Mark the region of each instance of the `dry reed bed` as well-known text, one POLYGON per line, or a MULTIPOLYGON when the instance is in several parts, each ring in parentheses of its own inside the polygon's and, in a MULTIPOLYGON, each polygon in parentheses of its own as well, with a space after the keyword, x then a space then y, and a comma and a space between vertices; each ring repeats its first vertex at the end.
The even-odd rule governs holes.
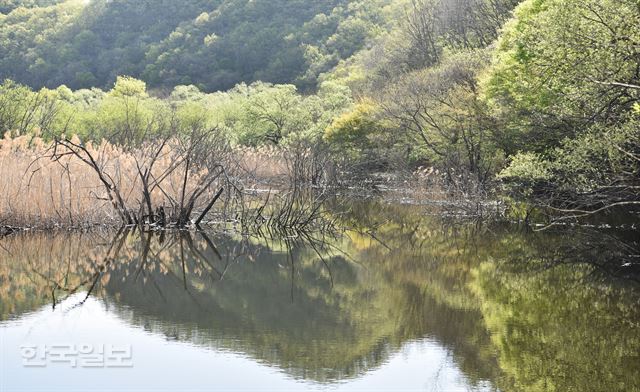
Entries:
POLYGON ((115 226, 133 223, 123 218, 123 210, 138 220, 157 220, 157 209, 180 210, 175 207, 191 195, 203 192, 193 208, 199 214, 208 211, 208 204, 221 189, 226 188, 221 201, 215 205, 219 218, 231 217, 252 225, 268 222, 290 225, 313 221, 318 211, 319 198, 304 198, 298 184, 311 181, 313 169, 305 165, 313 160, 313 151, 308 149, 290 150, 274 147, 219 149, 202 148, 185 153, 185 146, 176 140, 157 141, 134 149, 121 147, 107 142, 82 144, 76 137, 63 143, 47 142, 35 136, 24 136, 12 138, 7 134, 0 141, 0 234, 8 228, 89 228, 97 226, 115 226), (105 188, 105 177, 122 199, 122 203, 114 201, 114 192, 105 188), (265 194, 273 208, 264 209, 265 194), (143 174, 148 168, 151 174, 145 184, 143 174), (95 160, 95 168, 86 161, 88 156, 95 160), (262 216, 268 210, 273 216, 262 216), (149 202, 145 197, 145 190, 149 193, 149 202), (189 156, 192 164, 185 163, 189 156))
MULTIPOLYGON (((78 228, 99 225, 118 225, 120 219, 96 171, 76 156, 58 151, 58 160, 51 159, 51 144, 37 137, 24 136, 10 139, 8 133, 0 142, 0 226, 51 228, 55 227, 78 228)), ((99 144, 86 143, 84 147, 92 155, 103 172, 117 186, 127 208, 134 210, 139 209, 143 201, 142 186, 138 169, 145 151, 139 150, 127 150, 104 141, 99 144)), ((180 199, 184 182, 183 162, 167 175, 160 187, 153 190, 150 195, 154 206, 170 206, 171 202, 180 199)), ((162 148, 153 167, 153 176, 161 177, 177 160, 170 142, 162 148)), ((206 167, 191 171, 185 189, 187 195, 196 191, 201 179, 209 173, 206 167)), ((212 183, 206 191, 207 196, 214 195, 217 183, 212 183)), ((74 142, 79 143, 78 139, 72 138, 74 142)), ((195 207, 202 208, 202 204, 195 207)))
POLYGON ((237 164, 237 168, 236 172, 237 176, 242 177, 244 181, 249 188, 260 188, 269 187, 278 184, 283 184, 287 182, 289 174, 289 166, 284 151, 273 146, 263 146, 259 147, 238 147, 233 150, 233 161, 237 164))

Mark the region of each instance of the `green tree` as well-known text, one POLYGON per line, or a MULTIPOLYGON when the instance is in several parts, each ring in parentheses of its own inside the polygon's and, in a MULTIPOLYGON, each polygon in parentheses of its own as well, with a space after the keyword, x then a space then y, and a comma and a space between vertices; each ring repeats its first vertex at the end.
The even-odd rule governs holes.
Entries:
POLYGON ((637 192, 640 157, 640 145, 637 132, 638 120, 635 108, 640 98, 640 77, 637 71, 640 66, 640 33, 636 26, 640 20, 640 10, 636 1, 588 1, 528 0, 519 6, 512 21, 508 23, 499 42, 493 65, 482 84, 489 102, 502 124, 498 134, 501 145, 510 154, 522 152, 501 175, 513 190, 524 184, 535 184, 524 193, 535 194, 541 203, 582 215, 614 206, 638 204, 637 192), (534 168, 547 167, 543 182, 535 173, 541 172, 534 168))

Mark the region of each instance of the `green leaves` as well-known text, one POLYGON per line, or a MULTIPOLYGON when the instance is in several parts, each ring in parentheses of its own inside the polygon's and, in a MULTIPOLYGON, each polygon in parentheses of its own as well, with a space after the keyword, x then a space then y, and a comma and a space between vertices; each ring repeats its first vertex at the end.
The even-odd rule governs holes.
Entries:
POLYGON ((528 0, 518 7, 515 20, 507 24, 499 43, 492 72, 485 82, 486 95, 497 105, 507 106, 516 117, 508 119, 527 127, 533 119, 534 125, 555 129, 557 141, 571 134, 569 128, 599 121, 616 121, 627 114, 639 97, 638 90, 623 88, 621 84, 638 85, 637 71, 640 36, 637 25, 640 20, 640 14, 634 1, 528 0))
POLYGON ((361 49, 368 39, 378 34, 385 20, 380 13, 388 0, 335 0, 329 1, 295 0, 252 1, 240 0, 194 0, 184 4, 170 0, 144 1, 127 0, 121 1, 94 0, 90 2, 47 0, 13 0, 0 5, 0 12, 9 13, 0 17, 0 78, 7 77, 36 88, 65 84, 75 89, 92 87, 109 88, 117 75, 128 75, 143 79, 152 87, 172 88, 177 85, 195 84, 207 91, 226 90, 241 82, 250 83, 257 81, 288 84, 293 83, 306 90, 315 90, 320 75, 331 70, 339 61, 345 59, 361 49), (317 56, 305 56, 311 46, 317 49, 317 56), (19 4, 34 8, 16 8, 19 4))
POLYGON ((334 120, 330 126, 326 128, 323 138, 328 143, 337 151, 341 154, 346 154, 356 158, 366 150, 373 148, 371 136, 382 130, 382 126, 376 119, 376 112, 379 110, 372 101, 364 101, 359 103, 350 111, 345 113, 334 120))
POLYGON ((111 95, 115 97, 140 97, 142 98, 147 97, 146 88, 146 83, 140 80, 131 77, 125 76, 118 76, 114 88, 110 92, 111 95))
POLYGON ((616 192, 632 188, 637 181, 638 124, 634 118, 640 98, 640 76, 637 71, 640 66, 640 32, 637 27, 640 22, 640 11, 635 0, 527 0, 516 9, 515 19, 507 24, 499 41, 493 64, 481 84, 488 102, 503 126, 504 140, 509 140, 510 153, 521 151, 499 177, 515 186, 545 182, 545 186, 563 192, 565 199, 588 204, 587 194, 597 203, 629 197, 616 192))

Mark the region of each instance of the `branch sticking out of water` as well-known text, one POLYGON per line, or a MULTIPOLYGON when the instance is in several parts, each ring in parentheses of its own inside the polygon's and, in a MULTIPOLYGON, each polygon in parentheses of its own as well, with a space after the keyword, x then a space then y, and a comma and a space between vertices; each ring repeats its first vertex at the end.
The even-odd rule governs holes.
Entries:
POLYGON ((50 149, 48 157, 57 163, 66 157, 72 157, 80 160, 96 174, 113 208, 120 218, 123 226, 142 226, 154 228, 185 228, 192 225, 199 226, 217 201, 222 196, 224 188, 220 185, 218 191, 207 203, 195 222, 191 218, 197 205, 204 204, 200 201, 222 180, 226 178, 224 165, 199 158, 199 147, 211 135, 206 132, 194 132, 187 139, 181 140, 168 137, 158 141, 148 142, 137 150, 134 157, 136 175, 129 193, 140 193, 133 203, 122 186, 122 174, 119 169, 112 173, 108 170, 108 162, 97 155, 99 153, 78 142, 64 138, 55 140, 50 149), (165 164, 159 165, 161 159, 165 164))

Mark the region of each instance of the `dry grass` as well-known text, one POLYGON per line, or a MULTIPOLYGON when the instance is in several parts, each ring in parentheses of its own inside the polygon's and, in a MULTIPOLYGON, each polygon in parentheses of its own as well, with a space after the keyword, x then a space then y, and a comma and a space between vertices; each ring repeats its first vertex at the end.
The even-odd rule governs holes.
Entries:
POLYGON ((263 146, 261 147, 241 147, 234 149, 235 162, 237 162, 238 175, 243 177, 250 187, 257 187, 284 183, 287 179, 289 175, 289 169, 284 150, 270 146, 263 146))
POLYGON ((314 216, 321 198, 301 199, 303 184, 321 185, 318 174, 323 172, 325 163, 313 149, 265 147, 255 148, 230 148, 196 144, 196 149, 192 149, 179 140, 149 142, 137 148, 125 148, 106 142, 81 144, 77 138, 50 144, 35 136, 10 137, 7 133, 0 141, 0 229, 9 227, 30 228, 87 228, 104 225, 111 226, 138 224, 153 227, 183 227, 180 219, 175 220, 175 212, 188 210, 187 219, 194 225, 209 211, 210 202, 215 204, 216 215, 226 221, 228 216, 239 221, 251 215, 252 223, 270 221, 270 216, 262 216, 263 212, 270 211, 279 217, 286 216, 287 222, 310 221, 294 214, 293 209, 314 216), (281 194, 266 200, 275 208, 264 209, 264 194, 281 194), (193 208, 183 207, 183 201, 195 200, 193 208), (223 187, 225 192, 218 204, 215 196, 223 187), (155 218, 162 216, 172 221, 162 224, 155 218), (191 199, 189 195, 202 195, 191 199), (151 199, 145 199, 148 191, 151 199))
POLYGON ((101 195, 101 186, 97 178, 82 162, 67 157, 58 163, 43 159, 49 146, 40 139, 25 136, 12 139, 7 136, 0 143, 0 221, 3 225, 24 226, 39 226, 46 227, 59 225, 74 226, 78 221, 88 224, 112 219, 112 208, 108 203, 99 201, 96 196, 101 195))
MULTIPOLYGON (((119 217, 107 196, 107 192, 93 169, 76 157, 68 155, 56 161, 49 158, 51 145, 36 137, 24 136, 11 139, 8 134, 0 142, 0 226, 36 227, 41 228, 61 227, 75 228, 119 223, 119 217)), ((138 209, 142 202, 142 188, 137 167, 146 153, 141 149, 129 151, 105 142, 98 145, 87 143, 86 148, 95 158, 102 169, 118 187, 127 207, 133 210, 138 209)), ((171 199, 180 200, 185 170, 178 166, 151 195, 155 206, 169 206, 171 199)), ((154 175, 159 176, 177 160, 169 142, 163 149, 153 168, 154 175)), ((186 194, 194 191, 202 177, 207 174, 207 168, 192 170, 186 186, 186 194)), ((218 184, 213 183, 207 193, 213 195, 218 184)))

